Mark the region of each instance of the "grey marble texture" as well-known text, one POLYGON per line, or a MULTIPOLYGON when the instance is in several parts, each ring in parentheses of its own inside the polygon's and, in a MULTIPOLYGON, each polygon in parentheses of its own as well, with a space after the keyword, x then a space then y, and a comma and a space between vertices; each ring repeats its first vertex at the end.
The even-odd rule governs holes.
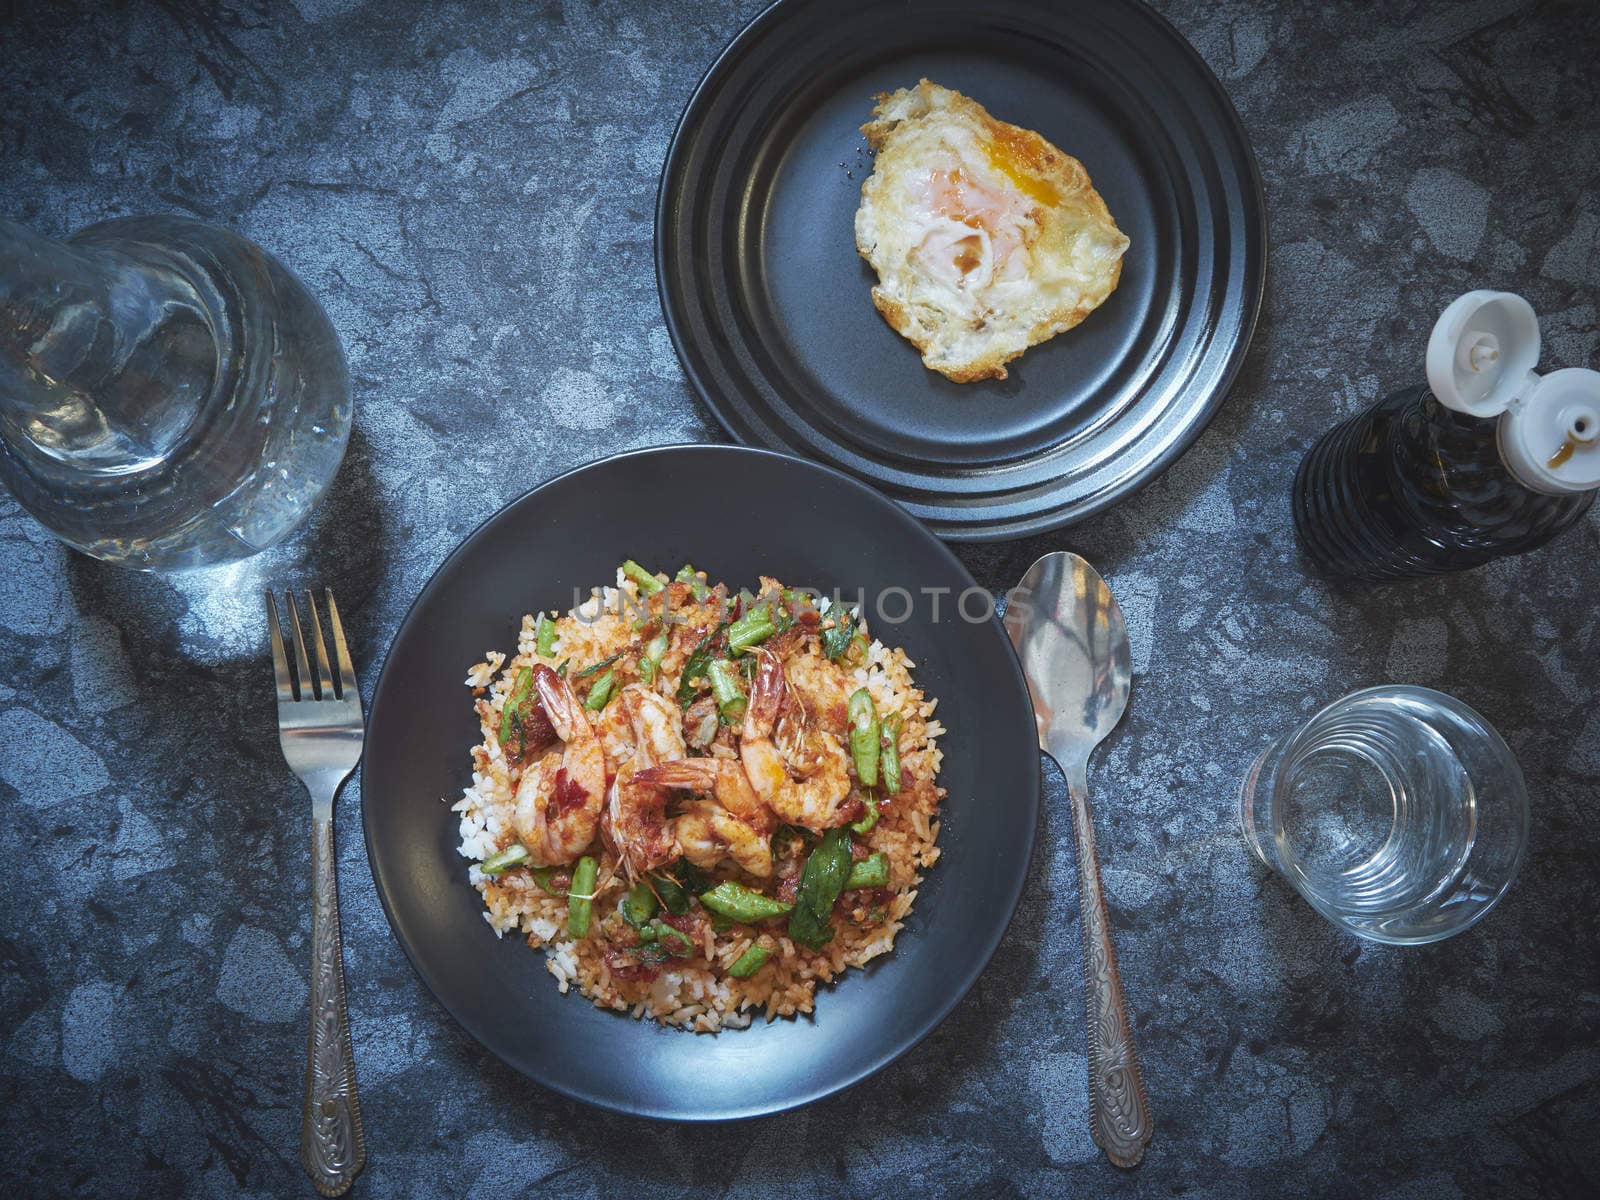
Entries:
MULTIPOLYGON (((1600 518, 1540 552, 1467 575, 1365 593, 1330 589, 1296 559, 1287 490, 1298 457, 1320 431, 1391 389, 1420 382, 1422 342, 1441 305, 1475 285, 1518 289, 1542 314, 1546 365, 1598 365, 1600 9, 1502 0, 1373 6, 1164 0, 1162 7, 1225 81, 1258 148, 1270 208, 1272 253, 1262 326, 1230 400, 1190 453, 1140 496, 1069 532, 960 552, 982 583, 1002 589, 1043 549, 1076 548, 1101 566, 1127 608, 1138 668, 1131 714, 1095 764, 1105 873, 1159 1130, 1146 1165, 1126 1176, 1107 1167, 1088 1138, 1075 877, 1060 778, 1054 769, 1024 907, 990 969, 949 1021, 907 1058, 856 1090, 789 1115, 715 1129, 653 1126, 548 1096, 485 1055, 425 994, 387 928, 366 866, 356 785, 338 807, 345 948, 370 1154, 358 1194, 377 1196, 985 1195, 1580 1197, 1600 1192, 1600 518), (1519 884, 1482 927, 1431 949, 1383 949, 1338 933, 1245 857, 1233 810, 1237 781, 1262 743, 1345 690, 1389 679, 1443 687, 1489 716, 1522 760, 1534 801, 1531 848, 1519 884)), ((621 448, 722 436, 687 386, 660 322, 650 253, 656 177, 677 112, 705 66, 757 3, 437 3, 319 0, 228 6, 166 0, 80 9, 44 3, 0 5, 0 212, 58 235, 106 217, 166 210, 233 225, 283 257, 324 301, 349 350, 358 410, 349 458, 326 504, 294 542, 240 567, 167 579, 123 573, 64 551, 0 494, 0 1186, 13 1195, 309 1195, 296 1163, 308 928, 308 814, 277 748, 257 596, 263 583, 327 583, 338 591, 367 686, 410 599, 458 540, 505 501, 557 471, 621 448)))

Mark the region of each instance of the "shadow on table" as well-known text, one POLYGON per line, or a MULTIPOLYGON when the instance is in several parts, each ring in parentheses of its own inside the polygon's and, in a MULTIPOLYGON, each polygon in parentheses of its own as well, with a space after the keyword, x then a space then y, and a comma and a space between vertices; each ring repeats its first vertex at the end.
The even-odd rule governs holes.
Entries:
POLYGON ((262 594, 265 587, 333 587, 359 676, 370 692, 382 648, 375 642, 379 623, 369 604, 388 554, 369 447, 358 426, 352 433, 345 463, 308 525, 285 544, 238 563, 172 574, 137 573, 72 553, 64 567, 74 606, 72 676, 74 701, 101 733, 97 743, 118 793, 136 799, 140 810, 161 830, 187 831, 217 821, 217 844, 202 829, 187 844, 191 875, 214 867, 226 877, 224 859, 247 843, 259 868, 274 864, 297 882, 307 878, 304 812, 286 800, 299 797, 278 748, 275 700, 262 594))
MULTIPOLYGON (((1263 309, 1260 327, 1235 383, 1205 432, 1185 452, 1139 490, 1119 500, 1109 508, 1068 527, 1013 540, 975 543, 952 543, 951 547, 980 585, 1001 593, 1014 586, 1032 562, 1050 551, 1069 550, 1085 556, 1110 582, 1141 550, 1150 535, 1166 533, 1220 484, 1256 408, 1267 403, 1271 393, 1265 378, 1265 332, 1272 318, 1270 306, 1263 309)), ((1270 494, 1281 494, 1284 501, 1280 519, 1287 523, 1288 484, 1301 453, 1293 449, 1267 465, 1272 478, 1261 481, 1270 494)), ((1252 523, 1241 520, 1231 536, 1244 537, 1252 523)))
MULTIPOLYGON (((1491 1042, 1520 1040, 1518 1029, 1526 1029, 1529 991, 1515 982, 1527 959, 1527 948, 1549 938, 1535 897, 1515 886, 1479 924, 1451 938, 1424 946, 1392 946, 1364 940, 1324 919, 1280 877, 1254 862, 1251 869, 1261 882, 1258 901, 1270 970, 1257 985, 1245 1042, 1257 1057, 1281 1049, 1309 1053, 1315 1076, 1343 1081, 1371 1104, 1386 1104, 1388 1093, 1402 1084, 1415 1104, 1419 1087, 1433 1101, 1466 1100, 1470 1087, 1487 1069, 1482 1050, 1491 1042)), ((1514 1053, 1506 1061, 1527 1062, 1514 1053)))
POLYGON ((353 429, 343 466, 306 525, 284 542, 255 556, 219 566, 162 574, 127 571, 75 553, 66 560, 66 574, 76 608, 81 616, 101 618, 116 626, 140 679, 162 681, 164 673, 183 661, 225 671, 235 659, 255 663, 267 655, 261 593, 268 588, 332 587, 353 649, 365 645, 366 611, 389 556, 370 446, 359 426, 353 429))

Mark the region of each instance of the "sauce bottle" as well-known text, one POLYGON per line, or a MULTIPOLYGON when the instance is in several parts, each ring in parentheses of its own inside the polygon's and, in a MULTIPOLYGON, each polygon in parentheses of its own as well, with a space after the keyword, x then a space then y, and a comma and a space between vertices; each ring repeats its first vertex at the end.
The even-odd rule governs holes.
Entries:
POLYGON ((1478 290, 1461 296, 1447 308, 1432 330, 1426 357, 1427 387, 1396 392, 1324 434, 1302 460, 1293 485, 1294 525, 1305 552, 1327 575, 1379 582, 1460 570, 1537 548, 1582 519, 1600 487, 1600 372, 1577 367, 1536 374, 1541 345, 1537 317, 1528 301, 1513 293, 1478 290))

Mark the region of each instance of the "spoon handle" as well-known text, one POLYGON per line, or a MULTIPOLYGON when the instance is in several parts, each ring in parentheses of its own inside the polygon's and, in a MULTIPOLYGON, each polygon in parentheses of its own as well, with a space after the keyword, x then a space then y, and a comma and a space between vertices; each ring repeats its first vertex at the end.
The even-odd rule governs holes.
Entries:
POLYGON ((1100 879, 1093 822, 1086 781, 1067 772, 1077 856, 1084 951, 1091 1133, 1112 1163, 1125 1168, 1138 1165, 1153 1134, 1153 1121, 1137 1056, 1100 879))

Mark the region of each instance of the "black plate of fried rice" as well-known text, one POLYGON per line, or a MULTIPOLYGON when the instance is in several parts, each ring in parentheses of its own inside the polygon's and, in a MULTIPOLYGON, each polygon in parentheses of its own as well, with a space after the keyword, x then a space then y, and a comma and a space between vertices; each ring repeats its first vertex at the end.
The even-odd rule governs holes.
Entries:
MULTIPOLYGON (((717 1120, 756 1116, 806 1104, 863 1080, 914 1046, 956 1006, 993 955, 1016 909, 1031 856, 1040 791, 1039 760, 1028 693, 992 604, 955 557, 903 509, 838 471, 777 453, 725 446, 678 446, 617 455, 562 475, 513 501, 468 537, 422 589, 391 646, 371 702, 362 772, 363 824, 377 891, 397 937, 421 979, 464 1029, 515 1070, 562 1094, 623 1113, 666 1119, 717 1120), (904 887, 875 941, 835 917, 834 968, 816 975, 781 934, 781 923, 767 922, 774 960, 715 1007, 701 985, 751 944, 719 921, 716 945, 707 925, 705 959, 674 961, 649 996, 612 980, 604 963, 634 962, 588 952, 580 963, 548 917, 568 910, 516 870, 485 877, 480 861, 510 836, 494 837, 495 728, 519 651, 533 655, 534 614, 574 610, 603 585, 627 585, 618 565, 630 560, 671 571, 684 562, 734 587, 766 577, 814 589, 871 627, 872 652, 915 681, 928 738, 919 752, 907 732, 907 773, 937 770, 936 812, 885 816, 873 843, 892 846, 896 819, 923 832, 913 886, 904 887), (800 1000, 775 1004, 769 994, 775 977, 800 1000)), ((602 871, 592 905, 595 925, 579 949, 598 945, 625 889, 602 871)))

